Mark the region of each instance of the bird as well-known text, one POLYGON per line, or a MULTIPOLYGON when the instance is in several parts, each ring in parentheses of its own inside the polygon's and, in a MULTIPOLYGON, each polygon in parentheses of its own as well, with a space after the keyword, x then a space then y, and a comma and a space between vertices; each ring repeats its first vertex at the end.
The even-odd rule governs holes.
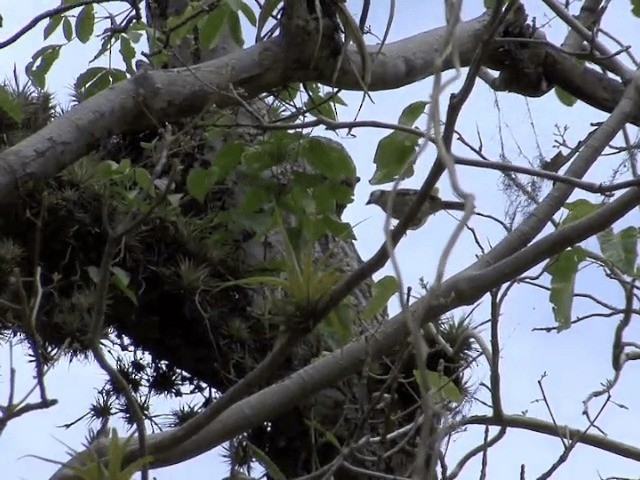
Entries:
MULTIPOLYGON (((372 191, 366 205, 373 204, 377 205, 394 219, 399 220, 404 217, 418 194, 418 190, 407 188, 399 188, 393 191, 379 189, 372 191), (389 206, 389 199, 393 193, 391 204, 389 206)), ((449 210, 464 211, 465 207, 465 203, 460 201, 452 201, 442 200, 438 195, 431 193, 415 220, 407 228, 415 231, 422 226, 426 222, 430 215, 442 210, 449 210)))

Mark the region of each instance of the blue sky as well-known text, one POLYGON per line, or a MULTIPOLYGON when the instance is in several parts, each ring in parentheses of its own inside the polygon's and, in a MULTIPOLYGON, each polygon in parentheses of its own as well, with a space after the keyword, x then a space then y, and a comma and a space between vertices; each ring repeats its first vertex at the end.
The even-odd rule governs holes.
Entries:
MULTIPOLYGON (((554 322, 546 293, 524 285, 514 288, 501 319, 503 403, 506 411, 548 419, 537 382, 545 372, 544 388, 558 423, 584 427, 581 401, 611 375, 610 352, 615 320, 593 319, 560 334, 532 332, 532 328, 550 325, 554 322)), ((497 95, 479 82, 459 121, 459 129, 472 142, 480 135, 487 155, 498 158, 500 137, 497 126, 500 118, 507 156, 514 162, 523 161, 523 153, 532 159, 537 155, 537 142, 545 156, 552 157, 555 125, 569 125, 568 139, 574 142, 591 129, 590 123, 603 120, 607 115, 580 103, 571 108, 561 105, 553 95, 527 100, 511 93, 497 95)), ((47 377, 50 395, 60 400, 60 405, 46 411, 32 413, 10 423, 0 440, 0 464, 9 465, 8 478, 40 479, 51 473, 54 468, 38 460, 18 457, 30 453, 63 460, 65 448, 60 441, 77 448, 85 432, 85 425, 67 431, 54 428, 79 416, 92 400, 95 388, 102 384, 104 375, 93 366, 68 365, 64 362, 47 377)), ((369 193, 376 144, 387 132, 370 129, 355 131, 356 137, 340 139, 352 154, 362 180, 356 190, 356 202, 346 210, 346 219, 357 225, 358 249, 365 260, 381 245, 383 216, 377 208, 364 206, 369 193)), ((513 430, 489 455, 489 478, 518 478, 521 463, 526 464, 527 478, 535 478, 554 462, 563 449, 559 439, 513 430)), ((418 278, 430 281, 435 272, 438 259, 456 220, 442 212, 430 219, 424 228, 407 235, 397 252, 404 282, 418 291, 418 278)), ((639 368, 629 364, 613 397, 629 410, 609 405, 599 424, 609 436, 638 446, 640 437, 637 427, 639 368)), ((567 463, 556 472, 554 479, 590 478, 637 475, 637 465, 589 447, 578 447, 567 463)), ((405 105, 416 100, 429 100, 432 83, 428 80, 395 91, 374 93, 374 104, 367 103, 358 118, 395 121, 405 105)), ((441 5, 415 0, 399 0, 391 39, 397 39, 443 24, 441 5)), ((460 166, 459 174, 463 187, 475 193, 477 211, 502 217, 505 199, 499 191, 499 175, 460 166)), ((61 99, 96 50, 95 46, 74 46, 66 51, 51 73, 51 88, 61 99)), ((638 54, 640 21, 630 16, 628 1, 612 2, 603 26, 634 46, 638 54)), ((153 472, 161 480, 196 477, 206 472, 220 479, 225 469, 214 454, 206 454, 186 464, 153 472)), ((21 69, 33 52, 41 46, 41 27, 15 45, 0 52, 0 62, 7 76, 14 61, 21 69)), ((579 274, 577 291, 597 292, 600 297, 620 305, 620 292, 593 267, 579 274)), ((28 2, 9 12, 0 9, 5 21, 0 40, 7 37, 50 2, 28 2)), ((479 252, 467 233, 457 245, 446 272, 449 276, 470 264, 479 252)), ((482 427, 472 427, 453 442, 449 459, 452 466, 460 455, 482 440, 482 427)), ((470 224, 476 228, 485 244, 496 244, 503 234, 487 221, 475 216, 470 224)), ((435 150, 431 148, 418 161, 415 176, 402 186, 418 186, 432 165, 435 150)), ((372 2, 371 23, 374 31, 380 34, 384 29, 389 2, 372 2)), ((31 371, 21 358, 17 358, 19 391, 23 392, 31 386, 31 371)), ((614 159, 603 158, 587 178, 595 179, 608 178, 614 159)), ((545 31, 552 42, 560 44, 566 32, 559 20, 553 20, 545 31)), ((550 18, 542 9, 541 2, 528 1, 524 4, 540 26, 550 18)), ((343 95, 351 106, 340 113, 343 120, 353 118, 361 96, 354 93, 343 95)), ((485 320, 489 307, 486 298, 473 315, 477 322, 485 320)), ((471 463, 459 478, 469 479, 478 477, 478 463, 471 463)), ((465 20, 480 13, 481 1, 463 11, 465 20)), ((640 339, 639 326, 633 324, 626 335, 631 341, 640 339)), ((0 398, 6 398, 6 373, 0 370, 0 398)), ((448 181, 444 176, 439 185, 442 196, 450 197, 448 181)), ((477 382, 487 380, 486 369, 479 367, 474 375, 477 382)), ((575 314, 591 311, 592 306, 578 301, 575 314)), ((626 224, 640 224, 637 210, 624 220, 626 224)), ((0 351, 0 365, 7 365, 7 348, 0 351)), ((358 13, 361 2, 348 1, 351 10, 358 13)), ((379 275, 393 273, 388 265, 379 275)), ((391 300, 391 310, 396 312, 396 300, 391 300)), ((595 241, 586 244, 595 249, 595 241)))

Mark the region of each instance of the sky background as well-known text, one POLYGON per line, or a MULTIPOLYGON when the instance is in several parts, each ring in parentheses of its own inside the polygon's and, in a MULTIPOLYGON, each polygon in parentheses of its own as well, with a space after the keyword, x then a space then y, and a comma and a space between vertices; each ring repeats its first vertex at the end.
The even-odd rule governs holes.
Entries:
MULTIPOLYGON (((616 319, 594 319, 582 323, 561 334, 532 332, 533 328, 554 324, 547 293, 524 285, 514 288, 501 317, 501 367, 503 402, 507 413, 522 413, 548 420, 549 416, 541 399, 538 381, 545 373, 545 391, 557 422, 575 427, 585 426, 581 402, 613 374, 610 364, 611 343, 616 319)), ((496 95, 479 81, 459 120, 458 128, 472 143, 481 137, 486 155, 497 160, 502 139, 506 156, 515 163, 535 161, 539 153, 549 158, 555 153, 553 136, 557 126, 570 126, 565 138, 574 143, 592 128, 590 123, 605 120, 606 114, 579 103, 571 108, 561 105, 553 93, 537 100, 506 93, 496 95)), ((55 427, 81 416, 104 381, 104 374, 94 366, 62 363, 46 377, 50 396, 59 399, 60 405, 45 411, 34 412, 11 422, 0 439, 0 461, 7 479, 42 479, 51 474, 55 467, 23 455, 32 454, 64 460, 66 445, 78 448, 87 428, 83 422, 68 431, 55 427)), ((374 171, 373 159, 377 142, 389 132, 371 129, 356 130, 354 138, 339 137, 354 158, 362 181, 357 185, 355 202, 346 210, 345 219, 355 224, 360 255, 365 259, 378 249, 383 239, 381 210, 364 205, 373 187, 368 182, 374 171)), ((563 449, 559 439, 521 431, 510 431, 505 439, 489 452, 488 478, 519 478, 520 465, 525 463, 527 479, 535 478, 551 466, 563 449)), ((404 283, 419 291, 418 279, 432 280, 442 250, 455 225, 455 218, 442 212, 430 219, 424 228, 408 234, 396 251, 404 283)), ((598 424, 611 438, 640 446, 638 426, 640 370, 637 365, 628 364, 612 398, 627 409, 609 405, 598 424)), ((638 476, 639 465, 589 447, 578 447, 552 478, 561 479, 638 476)), ((374 93, 374 104, 366 103, 358 118, 395 122, 404 107, 417 100, 428 100, 432 91, 430 79, 395 91, 374 93)), ((391 35, 391 41, 444 24, 441 2, 399 0, 391 35)), ((505 205, 498 173, 459 166, 458 172, 463 188, 475 194, 477 211, 503 217, 505 205)), ((67 46, 49 76, 49 87, 64 104, 75 77, 87 67, 87 62, 96 52, 96 44, 67 46)), ((629 1, 619 0, 611 3, 603 27, 614 33, 638 55, 640 47, 640 21, 629 14, 629 1)), ((161 480, 189 478, 222 478, 226 469, 215 452, 209 453, 185 464, 155 471, 153 475, 161 480)), ((41 44, 43 23, 13 46, 0 51, 0 74, 9 76, 15 62, 19 72, 41 44)), ((17 8, 0 8, 5 23, 0 32, 1 42, 45 8, 55 6, 55 2, 26 1, 17 8)), ((593 267, 579 273, 576 291, 597 292, 600 298, 621 305, 621 291, 593 267)), ((567 30, 543 8, 542 2, 529 1, 524 4, 553 43, 560 44, 567 30)), ((466 232, 456 246, 446 272, 448 277, 472 263, 479 252, 470 235, 466 232)), ((448 463, 453 466, 461 454, 482 441, 483 428, 471 427, 452 444, 448 463)), ((474 217, 471 222, 485 246, 497 244, 503 233, 487 220, 474 217)), ((31 370, 17 348, 14 352, 19 392, 25 392, 33 385, 31 370)), ((381 35, 385 28, 389 1, 372 2, 370 23, 374 32, 381 35)), ((416 175, 402 186, 419 186, 434 161, 434 149, 430 146, 416 164, 416 175)), ((619 158, 603 157, 586 179, 606 179, 619 158)), ((353 119, 362 95, 349 92, 341 96, 351 105, 340 112, 341 120, 353 119)), ((0 398, 6 399, 8 348, 0 349, 0 398)), ((482 13, 482 2, 467 2, 462 17, 468 19, 482 13)), ((488 299, 483 299, 472 317, 479 323, 488 317, 488 299)), ((479 464, 472 461, 459 478, 478 478, 479 464)), ((636 318, 625 336, 630 341, 640 341, 640 331, 636 318)), ((578 301, 573 314, 577 315, 593 311, 593 305, 578 301)), ((640 215, 634 210, 620 225, 640 225, 640 215)), ((481 366, 474 372, 474 382, 488 381, 487 370, 481 366)), ((445 175, 439 185, 442 197, 451 198, 449 183, 445 175)), ((347 3, 352 12, 359 12, 361 2, 351 0, 347 3)), ((455 86, 442 96, 443 113, 449 93, 455 92, 455 86)), ((391 299, 390 311, 397 312, 397 300, 391 299)), ((458 142, 455 152, 469 154, 458 142)), ((388 265, 377 276, 393 273, 388 265)), ((586 246, 597 250, 596 241, 588 241, 586 246)), ((166 410, 170 405, 159 402, 158 407, 166 410)), ((600 403, 593 402, 592 412, 596 411, 600 403)), ((472 410, 486 412, 479 404, 472 410)), ((457 315, 469 311, 461 308, 457 315)))

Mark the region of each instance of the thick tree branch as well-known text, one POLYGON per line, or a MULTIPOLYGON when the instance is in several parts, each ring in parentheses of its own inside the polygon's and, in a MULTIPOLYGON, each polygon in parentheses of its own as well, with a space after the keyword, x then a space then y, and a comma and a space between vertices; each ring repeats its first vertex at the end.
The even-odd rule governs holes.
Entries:
POLYGON ((607 209, 605 214, 595 213, 567 227, 562 227, 509 257, 477 273, 462 273, 459 282, 454 282, 455 278, 451 279, 452 283, 456 284, 455 295, 466 299, 466 303, 473 303, 482 297, 477 295, 478 285, 488 284, 494 287, 502 284, 506 280, 515 278, 534 266, 561 252, 565 249, 588 238, 583 236, 583 232, 588 231, 593 235, 611 226, 640 204, 640 188, 633 188, 622 195, 601 210, 607 209), (523 263, 531 265, 526 270, 522 270, 523 263), (617 208, 611 210, 606 208, 615 204, 617 208))
MULTIPOLYGON (((368 87, 369 91, 387 90, 394 89, 417 82, 434 74, 436 63, 442 61, 443 52, 447 44, 447 25, 385 45, 380 52, 379 45, 367 46, 372 70, 371 81, 368 87)), ((328 62, 320 66, 316 80, 324 84, 347 90, 361 90, 361 84, 356 74, 362 71, 360 56, 355 48, 350 48, 346 57, 335 76, 335 62, 328 62)), ((470 65, 484 34, 485 27, 491 19, 490 12, 465 22, 459 22, 455 32, 455 43, 460 62, 463 67, 470 65)), ((454 68, 452 56, 448 56, 445 62, 441 63, 443 72, 454 68)))
MULTIPOLYGON (((223 414, 206 430, 158 461, 158 466, 177 463, 205 452, 231 438, 282 413, 317 392, 334 384, 359 371, 366 359, 376 359, 405 339, 408 333, 405 318, 400 314, 389 320, 379 332, 340 350, 291 375, 287 380, 267 388, 232 407, 223 414)), ((432 319, 462 305, 473 303, 487 292, 508 280, 529 270, 552 255, 588 238, 625 215, 640 203, 640 189, 633 189, 591 215, 543 238, 510 262, 508 271, 495 267, 481 274, 471 274, 447 281, 442 285, 440 301, 432 303, 418 301, 410 307, 411 315, 418 315, 424 319, 432 319)))
MULTIPOLYGON (((558 86, 580 100, 599 110, 611 113, 625 92, 625 85, 612 77, 607 76, 583 63, 578 63, 572 56, 550 49, 546 55, 544 65, 544 76, 551 83, 558 86)), ((629 117, 629 122, 640 127, 640 112, 636 111, 629 117)))
POLYGON ((222 58, 191 67, 185 68, 144 72, 126 81, 121 82, 85 101, 17 145, 0 153, 0 200, 5 200, 21 185, 29 181, 47 178, 57 173, 92 151, 100 141, 114 134, 144 130, 171 121, 199 113, 207 106, 225 107, 237 104, 237 96, 229 93, 229 85, 233 84, 236 91, 243 91, 247 99, 285 84, 290 80, 289 58, 281 41, 276 38, 247 49, 232 53, 222 58))
MULTIPOLYGON (((401 313, 384 324, 380 330, 331 354, 292 374, 285 380, 269 387, 237 403, 224 412, 205 430, 166 454, 156 456, 152 466, 157 468, 182 462, 206 452, 239 434, 282 414, 312 395, 358 372, 366 361, 378 358, 406 339, 408 332, 405 318, 401 313)), ((590 237, 621 218, 640 203, 640 189, 634 188, 587 217, 560 229, 544 237, 519 254, 510 258, 507 265, 498 265, 479 273, 466 273, 445 281, 440 289, 437 301, 427 302, 423 298, 410 306, 410 314, 425 319, 433 319, 461 306, 473 303, 494 288, 534 267, 551 256, 590 237)), ((176 432, 170 431, 148 436, 149 453, 154 456, 158 444, 165 443, 176 432)), ((138 457, 137 447, 133 446, 128 451, 128 462, 138 457)), ((52 479, 70 479, 61 469, 52 479)))
POLYGON ((568 11, 561 3, 556 0, 545 0, 544 3, 575 32, 588 44, 597 52, 604 57, 598 62, 608 70, 619 76, 625 83, 630 81, 634 71, 627 67, 601 42, 583 25, 575 18, 568 11))
MULTIPOLYGON (((243 92, 246 99, 280 88, 293 81, 315 81, 344 89, 361 89, 357 74, 361 67, 360 53, 354 48, 349 48, 338 72, 335 77, 336 59, 324 58, 313 68, 308 67, 310 55, 305 55, 297 49, 293 53, 281 38, 277 37, 217 59, 193 67, 145 72, 95 95, 17 145, 0 153, 0 200, 5 200, 26 182, 50 177, 89 153, 101 140, 113 134, 144 130, 171 121, 199 113, 207 106, 225 107, 237 104, 237 96, 230 93, 229 85, 243 92)), ((371 59, 371 81, 368 87, 369 91, 399 88, 430 76, 434 73, 436 60, 444 47, 446 27, 441 27, 386 45, 381 50, 377 45, 368 48, 371 59)), ((580 66, 570 56, 549 50, 545 56, 544 75, 547 80, 561 87, 578 98, 604 111, 612 112, 622 97, 623 85, 587 67, 580 66)), ((456 30, 456 45, 462 67, 470 64, 489 17, 483 15, 460 24, 456 30)), ((640 109, 628 116, 628 122, 640 125, 640 109)), ((501 68, 498 53, 492 56, 492 68, 501 68)), ((449 59, 442 67, 445 71, 453 66, 449 59)))

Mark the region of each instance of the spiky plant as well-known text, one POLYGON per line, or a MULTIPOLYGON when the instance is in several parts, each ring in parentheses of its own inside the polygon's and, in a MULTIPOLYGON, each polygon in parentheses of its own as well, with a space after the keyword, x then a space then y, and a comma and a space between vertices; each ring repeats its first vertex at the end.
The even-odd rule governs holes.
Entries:
POLYGON ((4 98, 5 109, 0 109, 0 149, 14 145, 23 139, 42 128, 55 117, 56 109, 52 94, 36 87, 29 81, 21 82, 18 77, 17 72, 14 67, 13 80, 6 80, 0 84, 0 93, 4 98))

